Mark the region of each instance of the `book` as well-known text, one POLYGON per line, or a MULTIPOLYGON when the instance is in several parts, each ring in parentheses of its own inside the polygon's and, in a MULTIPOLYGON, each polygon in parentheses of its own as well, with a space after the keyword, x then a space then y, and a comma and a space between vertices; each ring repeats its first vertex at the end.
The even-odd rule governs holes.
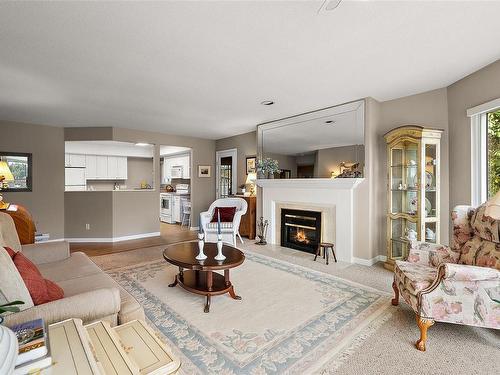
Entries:
POLYGON ((37 319, 32 321, 27 322, 16 325, 11 328, 18 338, 19 346, 18 356, 16 362, 16 367, 24 363, 44 357, 48 354, 48 347, 47 336, 43 319, 37 319))
POLYGON ((46 356, 27 362, 15 367, 13 375, 17 375, 36 374, 41 370, 50 367, 52 364, 52 359, 50 355, 46 355, 46 356))

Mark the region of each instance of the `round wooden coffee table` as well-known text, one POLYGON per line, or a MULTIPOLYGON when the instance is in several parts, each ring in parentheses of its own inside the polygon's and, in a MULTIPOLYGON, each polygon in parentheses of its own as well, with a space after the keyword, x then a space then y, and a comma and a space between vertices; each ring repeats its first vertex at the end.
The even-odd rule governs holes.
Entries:
POLYGON ((179 272, 175 277, 174 282, 168 286, 173 287, 178 284, 188 291, 197 294, 206 296, 206 301, 204 312, 208 313, 210 308, 211 296, 229 293, 233 299, 239 300, 242 298, 236 295, 232 284, 229 278, 229 269, 234 268, 240 265, 244 262, 245 258, 244 254, 239 250, 231 246, 225 244, 223 247, 223 253, 227 258, 221 262, 214 259, 217 253, 217 247, 215 243, 205 243, 203 252, 207 255, 207 259, 200 261, 195 258, 199 254, 198 242, 186 242, 167 246, 162 255, 166 261, 179 267, 179 272), (224 270, 224 275, 212 271, 224 270))

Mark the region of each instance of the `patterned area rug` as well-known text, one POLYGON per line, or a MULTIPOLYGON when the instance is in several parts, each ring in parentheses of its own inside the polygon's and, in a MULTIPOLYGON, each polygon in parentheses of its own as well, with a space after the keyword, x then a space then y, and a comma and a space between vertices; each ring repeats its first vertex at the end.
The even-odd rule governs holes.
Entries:
POLYGON ((297 374, 330 373, 340 366, 345 358, 351 353, 393 313, 390 308, 390 296, 382 292, 303 267, 252 253, 246 253, 246 260, 241 266, 231 271, 231 280, 242 300, 238 301, 226 295, 212 297, 210 313, 203 313, 205 298, 188 292, 178 286, 170 289, 167 285, 172 282, 178 269, 162 260, 106 271, 138 300, 144 308, 149 321, 180 356, 182 363, 181 374, 297 374))

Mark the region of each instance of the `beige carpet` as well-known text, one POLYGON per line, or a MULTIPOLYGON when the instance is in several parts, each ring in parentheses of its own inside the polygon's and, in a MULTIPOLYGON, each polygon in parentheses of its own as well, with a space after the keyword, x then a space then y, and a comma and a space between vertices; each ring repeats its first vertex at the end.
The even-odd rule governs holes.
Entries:
MULTIPOLYGON (((389 320, 360 342, 358 346, 345 355, 340 368, 330 372, 324 369, 323 373, 348 374, 500 374, 500 331, 448 324, 438 323, 430 328, 427 352, 421 353, 414 348, 414 342, 419 337, 412 310, 403 303, 398 307, 392 307, 394 313, 389 320)), ((338 263, 325 266, 322 259, 314 263, 310 255, 300 252, 275 246, 262 247, 254 245, 251 241, 240 247, 245 251, 259 253, 330 274, 387 292, 391 291, 392 274, 380 265, 368 267, 338 263)), ((161 258, 162 247, 152 247, 124 253, 93 257, 94 261, 103 268, 108 270, 161 258)))

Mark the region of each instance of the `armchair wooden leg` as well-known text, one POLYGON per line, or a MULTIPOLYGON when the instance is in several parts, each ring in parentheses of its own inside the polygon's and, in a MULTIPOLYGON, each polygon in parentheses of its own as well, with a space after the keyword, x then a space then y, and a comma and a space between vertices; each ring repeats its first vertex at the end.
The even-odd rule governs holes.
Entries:
POLYGON ((394 291, 394 297, 391 301, 392 305, 397 306, 399 303, 399 290, 395 281, 395 279, 392 284, 392 287, 394 291))
POLYGON ((417 315, 416 314, 416 318, 417 324, 420 330, 420 338, 416 343, 416 348, 421 351, 425 351, 426 350, 425 343, 426 345, 427 336, 427 332, 428 328, 434 324, 434 321, 431 319, 422 318, 417 315))

